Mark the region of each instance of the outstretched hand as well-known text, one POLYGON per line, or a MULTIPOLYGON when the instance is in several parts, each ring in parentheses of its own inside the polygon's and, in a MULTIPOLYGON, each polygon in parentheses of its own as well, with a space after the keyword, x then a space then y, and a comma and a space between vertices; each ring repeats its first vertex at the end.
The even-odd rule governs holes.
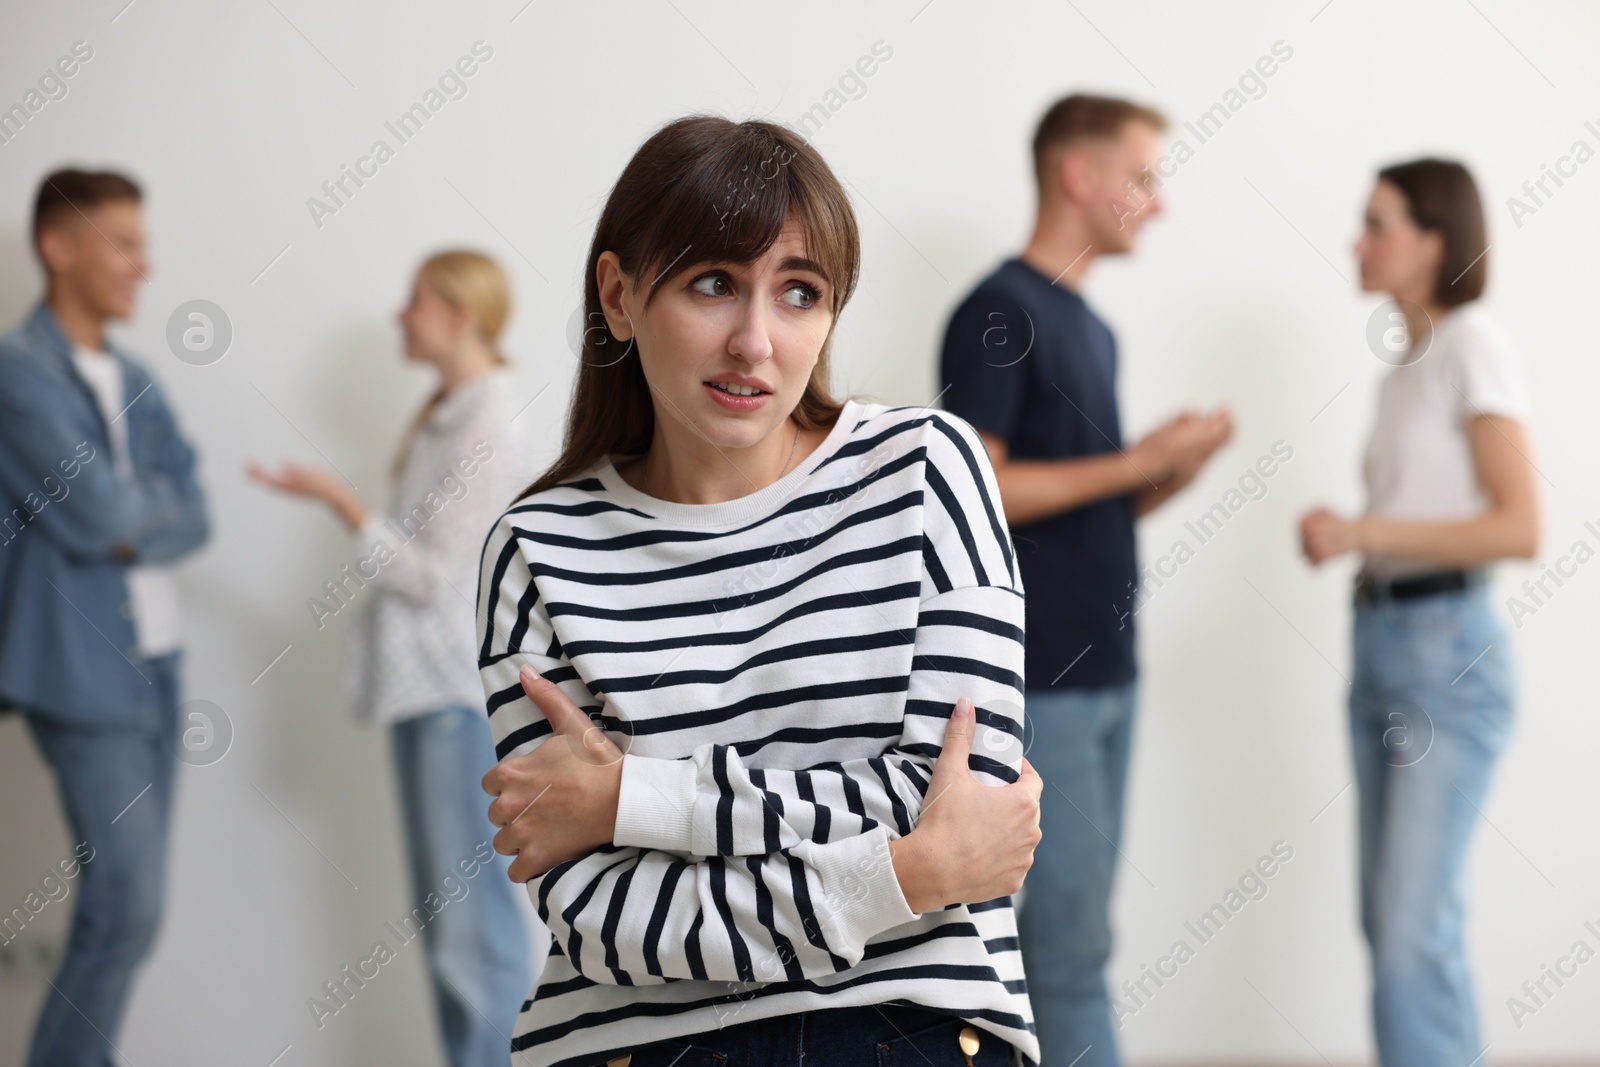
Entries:
POLYGON ((318 467, 287 461, 282 462, 278 471, 274 472, 252 460, 247 464, 246 475, 250 480, 288 494, 321 500, 353 530, 359 529, 367 515, 365 506, 339 475, 318 467))
POLYGON ((1220 407, 1211 412, 1199 413, 1186 409, 1173 416, 1139 440, 1128 451, 1128 458, 1151 484, 1175 483, 1174 489, 1190 482, 1215 451, 1231 437, 1233 428, 1231 415, 1226 408, 1220 407))

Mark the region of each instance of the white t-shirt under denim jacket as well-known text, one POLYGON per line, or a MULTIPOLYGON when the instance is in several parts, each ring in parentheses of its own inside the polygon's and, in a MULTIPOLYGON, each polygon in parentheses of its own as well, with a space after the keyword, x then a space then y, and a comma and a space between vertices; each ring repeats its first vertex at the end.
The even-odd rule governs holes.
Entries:
MULTIPOLYGON (((1467 425, 1480 414, 1527 420, 1530 407, 1517 349, 1502 328, 1474 301, 1452 308, 1434 325, 1432 338, 1420 360, 1391 368, 1381 383, 1376 418, 1367 444, 1364 465, 1368 512, 1400 520, 1446 522, 1469 520, 1482 512, 1487 502, 1477 479, 1467 425)), ((1367 557, 1363 569, 1377 577, 1390 578, 1440 569, 1435 565, 1376 555, 1367 557)))
MULTIPOLYGON (((182 645, 180 617, 181 612, 175 564, 166 563, 135 563, 125 567, 124 576, 128 593, 128 607, 135 630, 137 646, 142 656, 153 657, 177 651, 182 645)), ((121 363, 107 352, 76 345, 71 357, 79 376, 89 385, 107 427, 114 468, 121 479, 132 479, 133 471, 125 412, 139 398, 127 399, 121 363)))
POLYGON ((442 399, 415 435, 406 462, 393 486, 387 515, 373 511, 351 540, 355 558, 325 584, 311 610, 322 624, 348 607, 357 612, 349 633, 348 680, 357 719, 387 724, 456 705, 483 708, 475 634, 475 600, 480 550, 498 516, 537 473, 526 431, 529 415, 518 416, 525 403, 510 369, 499 367, 457 385, 442 399))

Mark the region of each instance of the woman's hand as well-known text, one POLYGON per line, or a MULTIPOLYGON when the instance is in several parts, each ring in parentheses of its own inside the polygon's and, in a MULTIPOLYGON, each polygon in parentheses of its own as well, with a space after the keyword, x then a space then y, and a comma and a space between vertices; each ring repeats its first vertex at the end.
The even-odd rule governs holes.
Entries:
POLYGON ((947 727, 943 748, 935 766, 924 805, 912 834, 890 841, 890 854, 909 908, 919 914, 952 904, 982 902, 1018 892, 1032 863, 1034 849, 1041 837, 1039 821, 1042 780, 1024 757, 1018 781, 1002 787, 989 786, 974 778, 967 765, 975 730, 973 702, 964 696, 958 700, 947 727))
POLYGON ((322 500, 353 530, 358 529, 367 517, 366 508, 341 478, 331 472, 285 460, 276 475, 253 461, 247 467, 246 473, 252 480, 287 493, 322 500))
POLYGON ((1302 550, 1308 561, 1315 565, 1350 551, 1363 550, 1361 520, 1344 519, 1325 508, 1316 508, 1303 517, 1300 524, 1302 550))
POLYGON ((524 882, 568 860, 578 859, 613 840, 620 790, 623 752, 553 683, 540 676, 531 666, 525 666, 519 675, 523 689, 552 725, 553 736, 527 754, 508 757, 487 772, 481 783, 485 792, 497 798, 488 807, 489 820, 501 829, 491 842, 496 852, 517 857, 508 871, 513 882, 524 882))

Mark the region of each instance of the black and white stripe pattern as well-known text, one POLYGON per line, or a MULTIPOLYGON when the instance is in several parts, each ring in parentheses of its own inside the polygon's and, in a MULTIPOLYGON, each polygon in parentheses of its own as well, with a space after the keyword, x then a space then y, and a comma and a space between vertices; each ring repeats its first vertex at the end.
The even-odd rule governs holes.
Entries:
POLYGON ((948 412, 850 401, 825 443, 780 482, 735 501, 699 506, 655 501, 625 484, 611 465, 517 503, 502 516, 483 546, 479 596, 480 668, 499 757, 527 751, 550 736, 549 726, 522 692, 517 671, 532 662, 626 751, 615 843, 526 883, 553 936, 550 959, 513 1032, 518 1064, 596 1064, 640 1044, 773 1015, 830 1007, 896 1002, 955 1014, 1009 1042, 1030 1061, 1038 1058, 1010 898, 916 914, 905 905, 886 846, 915 825, 955 698, 973 698, 980 726, 969 767, 983 781, 1014 782, 1022 759, 1023 590, 989 459, 974 429, 948 412))

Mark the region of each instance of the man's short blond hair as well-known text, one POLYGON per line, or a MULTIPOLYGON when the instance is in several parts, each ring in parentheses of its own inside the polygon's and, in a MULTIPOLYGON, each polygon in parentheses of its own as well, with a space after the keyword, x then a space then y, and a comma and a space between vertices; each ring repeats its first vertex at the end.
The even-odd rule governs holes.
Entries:
POLYGON ((1033 142, 1036 176, 1042 190, 1048 183, 1047 169, 1061 149, 1082 141, 1100 139, 1115 139, 1130 123, 1142 122, 1161 132, 1169 126, 1166 117, 1153 108, 1118 98, 1078 93, 1060 99, 1047 110, 1039 122, 1033 142))

